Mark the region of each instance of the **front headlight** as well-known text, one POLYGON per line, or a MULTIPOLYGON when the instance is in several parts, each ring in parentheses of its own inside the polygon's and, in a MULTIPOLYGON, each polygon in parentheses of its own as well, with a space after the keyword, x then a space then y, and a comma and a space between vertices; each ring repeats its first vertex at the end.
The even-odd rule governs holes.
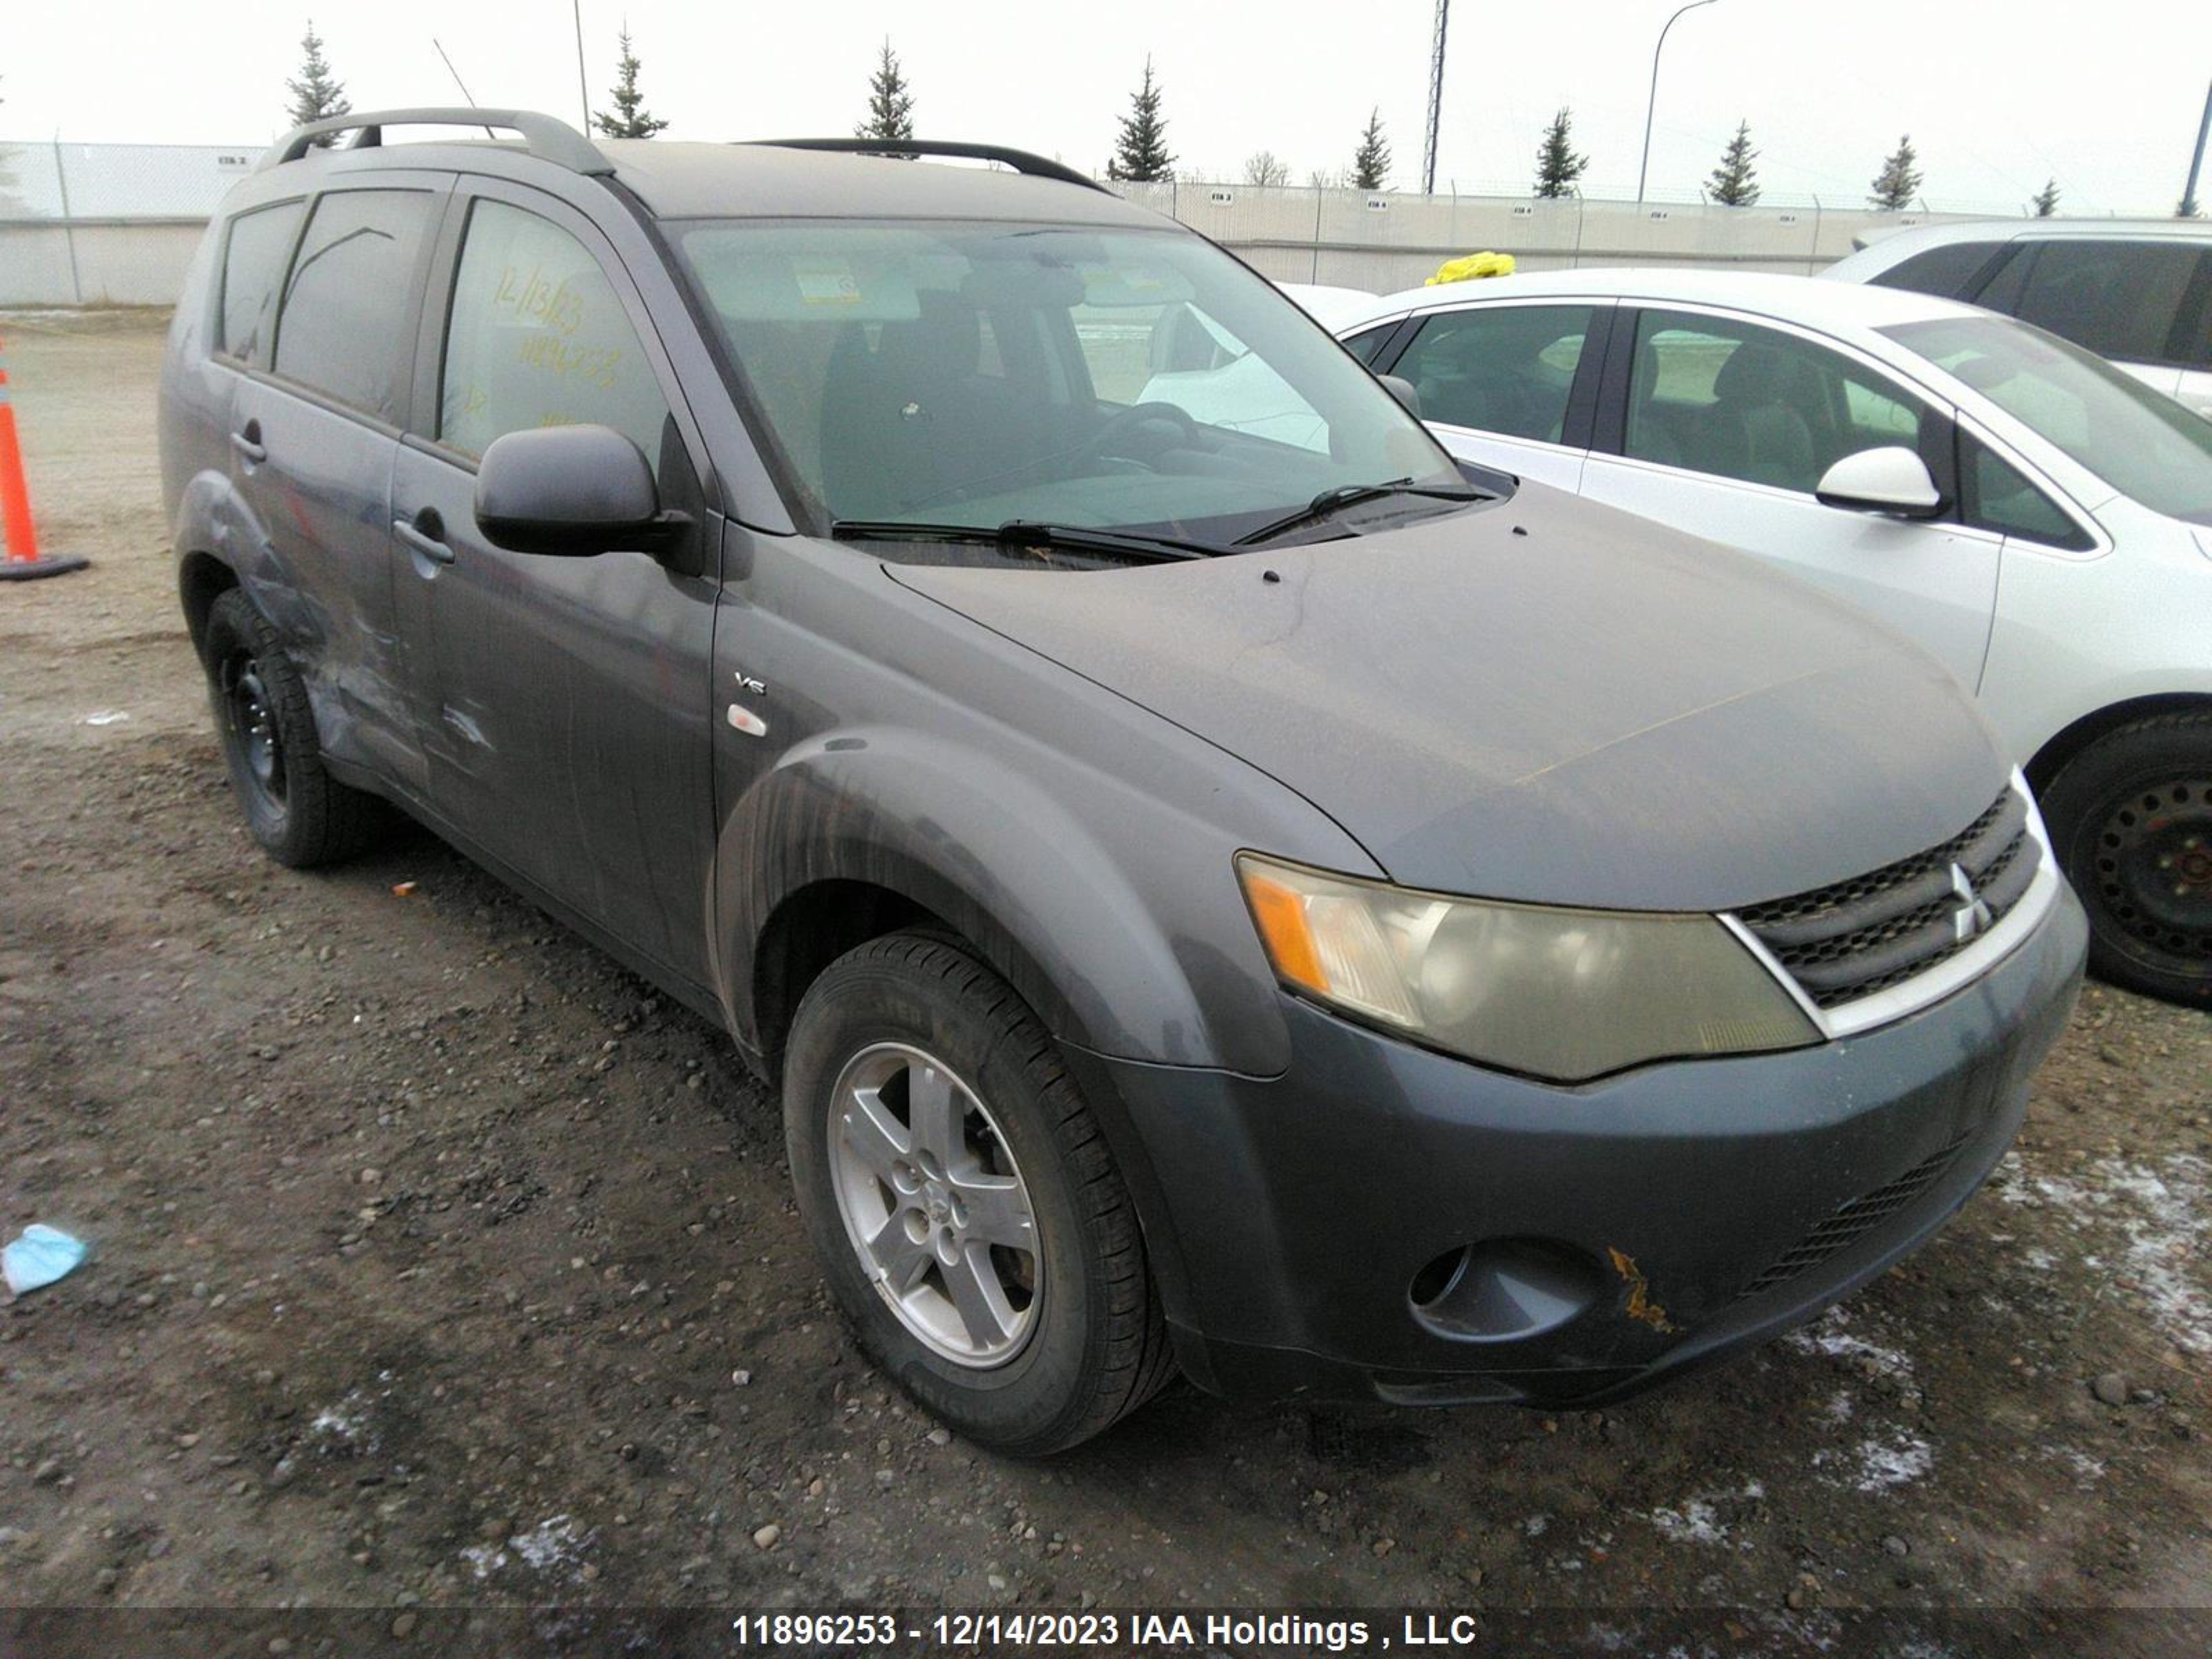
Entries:
POLYGON ((1818 1042, 1819 1030, 1776 978, 1712 915, 1575 909, 1450 897, 1332 875, 1244 853, 1237 859, 1238 875, 1265 949, 1278 975, 1291 987, 1335 1009, 1480 1062, 1547 1079, 1577 1082, 1660 1058, 1770 1051, 1818 1042))

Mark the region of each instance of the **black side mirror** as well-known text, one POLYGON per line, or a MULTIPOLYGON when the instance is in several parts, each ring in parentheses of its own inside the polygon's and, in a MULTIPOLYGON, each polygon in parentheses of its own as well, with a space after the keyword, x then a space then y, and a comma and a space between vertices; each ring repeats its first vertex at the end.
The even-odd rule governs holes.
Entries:
POLYGON ((1409 380, 1394 374, 1380 374, 1376 377, 1400 404, 1417 420, 1422 418, 1421 398, 1417 387, 1409 380))
POLYGON ((661 511, 653 471, 635 441, 603 425, 581 424, 517 431, 500 437, 488 447, 479 465, 474 507, 477 526, 490 543, 513 552, 580 557, 622 549, 659 552, 672 545, 690 522, 688 515, 661 511))

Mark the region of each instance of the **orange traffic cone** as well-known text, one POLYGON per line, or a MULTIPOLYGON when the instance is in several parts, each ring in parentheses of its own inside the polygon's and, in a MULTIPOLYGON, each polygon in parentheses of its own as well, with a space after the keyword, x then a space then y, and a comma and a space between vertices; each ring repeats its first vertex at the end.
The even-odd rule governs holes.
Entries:
POLYGON ((38 550, 4 362, 0 362, 0 540, 4 540, 5 557, 0 559, 0 580, 24 580, 59 574, 85 568, 89 562, 82 556, 40 556, 38 550))

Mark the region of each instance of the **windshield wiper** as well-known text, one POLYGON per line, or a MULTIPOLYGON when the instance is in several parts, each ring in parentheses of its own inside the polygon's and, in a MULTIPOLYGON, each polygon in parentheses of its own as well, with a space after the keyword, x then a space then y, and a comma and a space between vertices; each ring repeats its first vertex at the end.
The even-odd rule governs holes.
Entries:
POLYGON ((1036 547, 1107 553, 1151 560, 1185 560, 1212 556, 1226 550, 1211 544, 1143 533, 1012 519, 996 526, 915 521, 837 520, 831 525, 831 535, 837 539, 905 539, 994 544, 1009 550, 1036 547))
POLYGON ((1446 501, 1468 501, 1493 499, 1489 492, 1449 485, 1417 485, 1408 477, 1379 483, 1340 486, 1317 495, 1305 506, 1236 539, 1234 545, 1247 546, 1266 542, 1285 532, 1327 519, 1340 509, 1364 501, 1395 495, 1413 495, 1446 501))

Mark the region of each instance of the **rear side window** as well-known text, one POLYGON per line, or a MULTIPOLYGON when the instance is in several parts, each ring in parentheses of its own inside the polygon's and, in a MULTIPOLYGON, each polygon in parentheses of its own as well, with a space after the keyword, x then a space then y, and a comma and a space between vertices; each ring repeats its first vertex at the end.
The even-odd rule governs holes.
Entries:
POLYGON ((2176 361, 2169 349, 2203 255, 2200 247, 2186 243, 2130 243, 2099 239, 2049 242, 2039 246, 2012 313, 2108 358, 2149 364, 2176 361))
POLYGON ((231 222, 227 237, 222 276, 222 301, 217 349, 245 363, 258 366, 266 364, 275 318, 276 293, 304 211, 304 203, 289 202, 240 215, 231 222))
POLYGON ((364 190, 331 192, 319 198, 293 264, 284 295, 274 367, 277 372, 386 422, 397 423, 401 416, 413 358, 410 310, 420 251, 429 229, 434 198, 424 191, 364 190))
POLYGON ((447 446, 476 458, 501 435, 521 429, 580 423, 604 424, 629 437, 657 465, 669 410, 656 376, 618 296, 590 252, 575 237, 538 216, 494 200, 480 199, 472 208, 450 312, 441 387, 438 437, 447 446))
POLYGON ((1995 242, 1978 241, 1942 246, 1908 258, 1869 279, 1875 284, 1949 298, 1971 298, 1970 287, 2002 245, 1995 242))
POLYGON ((1425 418, 1486 432, 1554 443, 1562 441, 1570 393, 1594 313, 1590 306, 1492 306, 1429 317, 1400 358, 1394 372, 1416 386, 1425 418))

